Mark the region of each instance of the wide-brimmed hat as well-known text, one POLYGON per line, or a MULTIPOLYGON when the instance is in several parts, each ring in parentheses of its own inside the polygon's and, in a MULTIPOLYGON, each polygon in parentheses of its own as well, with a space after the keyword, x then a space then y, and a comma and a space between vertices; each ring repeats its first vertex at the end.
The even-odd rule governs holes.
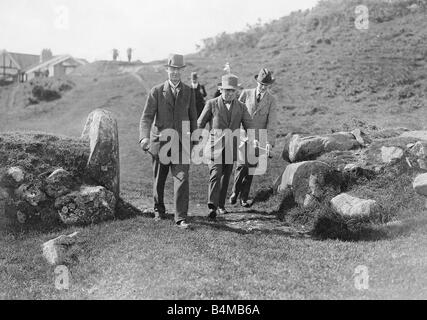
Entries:
POLYGON ((265 68, 264 68, 260 70, 259 74, 254 77, 256 81, 262 84, 267 85, 271 84, 275 82, 275 80, 272 76, 272 72, 265 68))
POLYGON ((191 75, 191 79, 193 80, 197 80, 198 78, 198 74, 196 72, 192 72, 191 75))
POLYGON ((239 87, 238 81, 238 77, 232 74, 227 74, 223 76, 222 77, 222 82, 220 88, 221 89, 232 89, 237 90, 239 87))
POLYGON ((168 67, 183 68, 186 66, 184 62, 184 56, 179 54, 170 54, 168 60, 167 64, 164 66, 168 67))

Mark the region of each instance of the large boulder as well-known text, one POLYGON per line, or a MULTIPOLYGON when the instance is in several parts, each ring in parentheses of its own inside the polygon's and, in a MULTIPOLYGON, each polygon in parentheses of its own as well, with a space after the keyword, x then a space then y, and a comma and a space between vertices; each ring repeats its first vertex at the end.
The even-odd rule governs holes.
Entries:
POLYGON ((427 197, 427 173, 423 173, 425 174, 421 174, 416 177, 413 183, 413 187, 416 192, 421 195, 427 197))
POLYGON ((118 130, 117 123, 110 112, 102 109, 95 109, 88 117, 81 138, 90 142, 90 154, 87 165, 88 173, 95 181, 114 193, 117 200, 119 198, 120 188, 120 173, 119 150, 118 130))
POLYGON ((40 186, 36 184, 33 183, 29 184, 23 184, 18 187, 15 191, 15 199, 23 201, 25 201, 31 205, 31 206, 38 207, 41 202, 46 201, 46 197, 45 193, 41 190, 41 186, 40 186))
POLYGON ((7 169, 7 170, 0 178, 0 184, 6 187, 14 188, 18 186, 22 183, 23 183, 25 178, 25 174, 24 170, 19 167, 11 167, 7 169))
POLYGON ((427 141, 418 141, 412 146, 411 147, 409 151, 411 154, 419 158, 426 158, 427 154, 427 141))
POLYGON ((45 242, 42 246, 43 255, 47 262, 52 265, 59 265, 65 263, 70 257, 71 259, 72 246, 75 245, 78 232, 68 235, 62 235, 54 239, 45 242))
POLYGON ((404 150, 398 147, 387 147, 383 146, 381 149, 381 156, 383 163, 389 164, 396 161, 401 160, 404 154, 404 150))
POLYGON ((401 135, 401 137, 406 138, 412 138, 420 140, 427 141, 427 131, 406 131, 408 132, 403 132, 401 135))
POLYGON ((375 213, 377 206, 376 201, 372 200, 367 200, 354 197, 346 193, 342 193, 331 200, 331 207, 338 213, 344 216, 349 217, 368 217, 375 213))
POLYGON ((330 191, 339 193, 340 189, 340 180, 337 172, 325 163, 318 161, 306 161, 298 163, 289 164, 286 168, 281 177, 281 182, 278 187, 278 193, 284 193, 290 191, 292 192, 295 202, 304 207, 309 207, 318 200, 322 200, 326 193, 330 191))
POLYGON ((418 165, 420 169, 425 170, 427 170, 427 141, 418 141, 418 142, 406 145, 409 150, 409 154, 415 157, 418 165))
POLYGON ((360 147, 361 146, 352 133, 342 132, 332 134, 323 136, 314 136, 302 137, 298 134, 290 136, 285 143, 284 149, 282 153, 283 159, 290 162, 295 162, 315 159, 317 157, 325 153, 333 151, 345 151, 360 147))
POLYGON ((112 192, 101 186, 82 186, 79 191, 75 191, 56 199, 55 206, 62 222, 69 225, 85 225, 104 221, 113 218, 115 213, 115 208, 117 199, 112 192))
POLYGON ((372 142, 372 141, 367 134, 365 134, 362 130, 358 129, 356 129, 351 132, 355 138, 358 143, 363 146, 365 146, 370 143, 372 142))
POLYGON ((72 174, 60 167, 50 174, 46 179, 46 184, 45 188, 47 195, 53 198, 57 198, 71 192, 74 186, 74 183, 72 174))

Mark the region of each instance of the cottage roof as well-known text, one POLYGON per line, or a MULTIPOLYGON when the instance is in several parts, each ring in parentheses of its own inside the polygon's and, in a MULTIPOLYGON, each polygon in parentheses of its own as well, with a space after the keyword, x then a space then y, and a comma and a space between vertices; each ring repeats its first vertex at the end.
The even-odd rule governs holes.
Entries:
POLYGON ((44 62, 40 63, 38 63, 27 68, 26 73, 27 71, 27 73, 36 71, 40 69, 46 68, 53 65, 60 63, 69 59, 73 59, 75 61, 79 64, 84 64, 84 63, 74 58, 70 55, 66 55, 54 56, 54 57, 44 62))
POLYGON ((40 56, 39 55, 25 54, 21 53, 7 52, 11 58, 18 66, 21 70, 28 68, 30 66, 35 64, 39 62, 40 58, 40 56))

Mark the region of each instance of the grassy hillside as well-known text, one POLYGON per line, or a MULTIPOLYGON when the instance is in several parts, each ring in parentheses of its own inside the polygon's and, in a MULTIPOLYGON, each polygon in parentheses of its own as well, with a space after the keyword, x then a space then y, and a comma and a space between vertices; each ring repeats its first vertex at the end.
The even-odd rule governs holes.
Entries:
POLYGON ((231 63, 232 72, 239 76, 244 87, 255 86, 254 76, 261 67, 267 67, 274 71, 277 79, 273 92, 277 95, 281 112, 279 121, 282 132, 295 131, 326 132, 355 118, 375 123, 380 126, 405 126, 422 128, 423 124, 417 120, 425 117, 425 110, 427 86, 425 72, 427 57, 427 25, 425 1, 394 1, 390 3, 383 1, 321 1, 319 5, 311 11, 297 12, 265 25, 254 25, 246 32, 219 35, 214 38, 205 40, 205 48, 193 57, 195 66, 212 91, 222 71, 221 67, 227 61, 231 63), (364 3, 369 8, 369 30, 357 30, 354 23, 356 6, 364 3), (407 9, 414 2, 421 3, 417 9, 407 9))
MULTIPOLYGON (((313 238, 288 236, 271 232, 251 232, 244 234, 205 222, 205 218, 194 218, 197 228, 192 232, 178 231, 170 220, 156 223, 144 216, 109 222, 94 226, 53 231, 48 234, 32 231, 3 229, 0 221, 0 283, 0 298, 124 298, 221 299, 426 298, 426 229, 425 210, 408 210, 401 217, 414 219, 406 233, 391 232, 391 236, 375 241, 346 242, 335 240, 320 241, 313 238), (70 265, 72 284, 70 290, 61 292, 54 289, 53 269, 44 263, 39 245, 53 237, 79 229, 81 252, 78 263, 70 265), (354 271, 358 265, 367 265, 370 273, 370 290, 360 291, 354 287, 354 271)), ((255 86, 254 76, 262 66, 274 70, 277 81, 272 89, 279 103, 279 134, 294 131, 310 133, 327 133, 333 130, 362 126, 424 128, 427 83, 425 79, 427 24, 423 3, 415 10, 406 8, 415 1, 406 1, 392 4, 382 1, 322 1, 313 11, 297 12, 266 25, 255 25, 245 32, 219 35, 216 40, 207 40, 205 49, 188 56, 184 79, 188 83, 190 72, 197 70, 211 97, 223 71, 223 65, 228 61, 245 88, 255 86), (370 28, 364 32, 354 28, 355 6, 364 2, 371 11, 370 28)), ((87 116, 94 108, 104 108, 113 112, 119 125, 122 197, 140 210, 151 205, 151 159, 138 148, 138 125, 147 92, 152 86, 166 79, 162 61, 142 65, 114 62, 99 61, 79 68, 72 76, 64 78, 75 85, 58 100, 27 106, 26 97, 31 88, 26 84, 0 89, 0 131, 33 130, 75 136, 80 135, 87 116)), ((191 188, 190 213, 205 216, 208 170, 204 165, 191 167, 191 188)), ((277 157, 272 161, 268 174, 254 179, 254 190, 268 186, 283 171, 283 161, 277 157)), ((251 210, 267 215, 272 214, 274 202, 257 203, 251 210)), ((172 204, 172 182, 169 178, 166 189, 168 209, 172 204)), ((284 141, 279 139, 278 154, 284 141)), ((236 206, 233 211, 242 210, 236 206)))

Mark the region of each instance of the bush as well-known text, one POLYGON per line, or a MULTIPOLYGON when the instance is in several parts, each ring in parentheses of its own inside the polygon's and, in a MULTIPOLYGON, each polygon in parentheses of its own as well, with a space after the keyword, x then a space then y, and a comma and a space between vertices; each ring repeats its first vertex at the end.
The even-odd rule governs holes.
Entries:
MULTIPOLYGON (((38 101, 51 101, 56 100, 61 98, 61 94, 57 91, 56 90, 46 89, 42 86, 38 85, 35 85, 32 90, 32 94, 36 99, 38 101)), ((34 104, 34 99, 33 102, 34 104)))

